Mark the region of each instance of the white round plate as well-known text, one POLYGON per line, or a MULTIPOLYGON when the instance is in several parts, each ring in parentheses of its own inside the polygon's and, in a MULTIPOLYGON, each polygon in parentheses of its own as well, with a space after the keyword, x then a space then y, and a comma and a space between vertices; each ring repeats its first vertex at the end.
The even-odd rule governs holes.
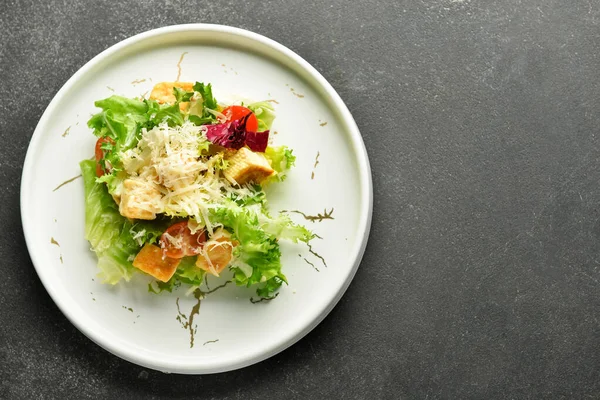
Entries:
POLYGON ((28 248, 39 277, 52 298, 69 320, 90 339, 114 354, 134 363, 160 371, 195 374, 220 372, 239 368, 264 360, 293 344, 315 327, 331 310, 344 293, 356 272, 366 245, 372 216, 372 182, 367 154, 358 129, 349 111, 331 85, 307 62, 287 48, 258 34, 226 26, 195 24, 166 27, 140 34, 114 45, 87 63, 64 85, 51 102, 39 122, 31 140, 23 170, 21 193, 22 221, 28 248), (97 277, 96 259, 84 237, 84 200, 82 179, 76 179, 56 189, 63 182, 79 174, 79 161, 92 157, 95 138, 85 123, 96 110, 94 101, 116 94, 134 97, 149 92, 155 83, 178 79, 211 83, 217 100, 231 98, 274 99, 276 110, 274 144, 284 144, 292 148, 297 158, 296 165, 284 182, 273 186, 268 195, 271 211, 298 210, 312 216, 332 210, 332 218, 312 223, 296 213, 290 215, 323 238, 313 241, 313 249, 325 262, 310 252, 307 246, 282 243, 283 272, 289 280, 275 300, 252 304, 254 290, 230 285, 205 297, 190 329, 184 325, 197 301, 182 288, 172 293, 152 294, 147 291, 148 278, 139 273, 132 281, 114 286, 101 284, 97 277), (194 345, 190 347, 191 329, 194 333, 194 345))

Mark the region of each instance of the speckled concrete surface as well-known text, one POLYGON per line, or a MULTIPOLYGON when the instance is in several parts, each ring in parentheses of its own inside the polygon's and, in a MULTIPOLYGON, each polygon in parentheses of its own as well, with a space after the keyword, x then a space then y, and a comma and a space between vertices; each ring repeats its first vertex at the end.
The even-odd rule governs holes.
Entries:
POLYGON ((5 1, 0 16, 0 132, 2 139, 0 210, 0 399, 218 398, 370 398, 600 398, 600 137, 600 3, 584 0, 420 0, 344 2, 251 1, 187 2, 156 0, 120 2, 40 1, 5 1), (130 35, 165 25, 192 22, 229 24, 262 33, 293 49, 320 70, 346 101, 361 129, 372 163, 375 192, 373 228, 367 252, 353 284, 331 315, 301 342, 269 360, 242 370, 218 375, 190 377, 148 371, 114 357, 85 338, 58 311, 37 278, 25 247, 19 216, 19 181, 28 142, 41 114, 61 85, 92 56, 130 35))

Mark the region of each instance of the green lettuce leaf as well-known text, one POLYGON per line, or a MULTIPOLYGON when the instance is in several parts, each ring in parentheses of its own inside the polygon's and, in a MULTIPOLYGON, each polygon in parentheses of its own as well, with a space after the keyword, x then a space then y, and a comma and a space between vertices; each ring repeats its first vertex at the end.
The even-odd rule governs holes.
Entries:
POLYGON ((205 84, 200 82, 196 82, 193 86, 193 90, 201 95, 203 100, 203 106, 213 110, 217 110, 217 102, 212 93, 212 84, 205 84))
POLYGON ((281 181, 285 180, 288 171, 295 163, 296 158, 293 154, 292 150, 285 146, 268 146, 264 154, 269 161, 272 167, 277 173, 268 179, 263 185, 268 184, 274 181, 281 181))
POLYGON ((292 150, 287 147, 288 146, 268 146, 264 154, 266 158, 270 161, 272 167, 276 172, 281 173, 286 171, 290 169, 295 163, 296 158, 293 154, 292 150))
POLYGON ((280 214, 275 218, 262 217, 260 221, 260 226, 263 230, 265 232, 279 239, 288 240, 297 243, 300 241, 307 243, 316 236, 304 226, 293 223, 288 215, 284 214, 280 214))
POLYGON ((257 184, 249 185, 250 193, 251 194, 242 196, 234 192, 230 194, 229 199, 233 201, 240 206, 250 206, 255 204, 259 204, 264 209, 266 208, 267 204, 266 194, 260 185, 257 184))
POLYGON ((282 285, 283 281, 277 277, 275 277, 272 279, 267 281, 262 287, 258 288, 256 292, 259 297, 266 299, 272 299, 275 293, 279 288, 282 285))
POLYGON ((107 190, 104 184, 96 182, 95 167, 95 161, 89 160, 84 160, 80 164, 84 181, 85 201, 85 236, 98 258, 99 277, 106 283, 115 284, 122 279, 129 280, 135 269, 131 262, 139 250, 139 247, 131 232, 132 226, 131 222, 119 214, 118 207, 107 190))
POLYGON ((162 293, 164 291, 171 292, 182 284, 177 280, 172 278, 168 282, 156 281, 152 282, 148 284, 148 292, 158 294, 162 293))
POLYGON ((275 116, 274 108, 271 102, 266 101, 262 101, 247 105, 248 108, 253 111, 258 121, 258 131, 270 130, 272 126, 275 116))
POLYGON ((194 93, 193 91, 187 92, 184 90, 178 87, 174 86, 173 89, 173 93, 176 99, 176 102, 188 102, 192 98, 194 93))
POLYGON ((179 96, 183 99, 189 96, 191 100, 188 119, 196 125, 200 125, 211 124, 217 121, 216 116, 212 113, 208 111, 209 109, 215 111, 218 107, 217 102, 212 93, 212 88, 211 84, 205 84, 200 82, 196 82, 193 87, 194 92, 178 93, 175 97, 179 96), (190 96, 197 92, 199 96, 192 97, 190 96))
POLYGON ((185 119, 183 114, 180 109, 178 100, 173 104, 161 104, 153 100, 146 100, 148 107, 148 122, 145 126, 148 130, 159 124, 165 122, 171 127, 175 126, 179 126, 183 124, 185 119))
POLYGON ((261 219, 252 208, 242 207, 231 201, 227 206, 211 210, 210 219, 213 224, 221 224, 232 233, 234 238, 240 243, 234 250, 235 260, 231 266, 234 273, 234 280, 237 285, 244 286, 258 285, 257 294, 263 297, 271 296, 287 280, 281 269, 279 239, 287 239, 295 242, 300 241, 309 241, 313 236, 309 231, 294 224, 285 215, 273 220, 261 214, 261 219))
POLYGON ((203 283, 203 279, 206 273, 205 271, 199 268, 195 265, 197 256, 191 257, 183 257, 178 267, 172 280, 175 279, 180 281, 180 282, 195 286, 199 286, 203 283))
POLYGON ((173 224, 173 220, 171 218, 159 215, 155 220, 148 221, 144 220, 136 220, 131 223, 130 233, 140 248, 147 244, 158 244, 158 241, 161 236, 168 227, 173 224))
POLYGON ((142 100, 126 98, 121 96, 114 95, 110 97, 102 100, 94 102, 95 106, 103 110, 96 114, 88 121, 88 126, 94 130, 94 134, 99 137, 109 137, 115 141, 115 147, 117 151, 122 151, 131 148, 136 145, 139 138, 139 127, 148 122, 148 104, 142 100))
POLYGON ((158 294, 164 291, 171 292, 183 283, 185 284, 199 287, 203 282, 204 277, 206 273, 205 271, 195 266, 196 256, 182 258, 175 273, 171 279, 167 282, 156 281, 149 284, 148 287, 148 291, 152 293, 158 294))

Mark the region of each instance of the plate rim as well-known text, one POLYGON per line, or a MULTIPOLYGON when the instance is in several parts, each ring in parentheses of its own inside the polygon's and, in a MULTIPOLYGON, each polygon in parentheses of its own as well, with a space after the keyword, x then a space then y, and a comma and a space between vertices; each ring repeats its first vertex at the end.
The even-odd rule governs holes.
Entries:
POLYGON ((371 228, 373 208, 373 187, 371 170, 367 151, 358 127, 348 108, 332 85, 310 64, 295 52, 276 41, 254 32, 244 29, 225 25, 199 23, 172 25, 149 30, 129 37, 107 48, 88 61, 65 82, 49 103, 37 124, 29 143, 22 171, 20 189, 20 202, 21 222, 29 255, 38 276, 46 290, 63 315, 82 333, 93 342, 113 354, 125 360, 141 366, 164 372, 187 374, 206 374, 224 372, 243 368, 274 356, 296 343, 314 329, 334 308, 345 293, 353 279, 363 258, 371 228), (302 71, 307 73, 327 94, 346 125, 351 138, 363 184, 359 187, 362 202, 357 239, 361 243, 354 247, 352 253, 353 264, 349 274, 332 300, 302 328, 293 333, 290 337, 268 348, 254 356, 243 358, 234 363, 222 364, 213 361, 181 364, 174 364, 132 351, 119 345, 112 346, 104 342, 101 335, 92 330, 69 311, 69 305, 59 295, 40 267, 44 263, 34 250, 33 234, 34 222, 28 215, 26 204, 29 196, 28 185, 35 175, 33 154, 43 137, 42 128, 54 112, 57 104, 85 73, 107 58, 134 44, 158 36, 180 33, 188 31, 205 31, 244 37, 266 46, 298 65, 302 71))

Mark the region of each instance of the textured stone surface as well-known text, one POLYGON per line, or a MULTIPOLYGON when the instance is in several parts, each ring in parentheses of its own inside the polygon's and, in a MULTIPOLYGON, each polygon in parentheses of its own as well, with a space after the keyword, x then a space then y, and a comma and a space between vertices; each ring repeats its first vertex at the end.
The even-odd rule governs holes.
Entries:
POLYGON ((130 1, 22 1, 5 1, 0 16, 0 133, 2 141, 0 163, 0 274, 0 398, 17 399, 52 398, 182 398, 188 396, 234 399, 259 398, 600 398, 600 145, 600 4, 586 0, 466 0, 266 1, 183 2, 166 0, 130 1), (195 22, 221 23, 249 29, 272 38, 293 49, 320 70, 347 103, 361 129, 372 163, 375 193, 373 228, 364 260, 349 291, 326 320, 298 344, 263 363, 230 373, 194 377, 167 375, 143 369, 112 356, 81 335, 54 306, 35 273, 25 247, 19 216, 19 178, 29 139, 42 112, 63 83, 91 57, 128 36, 159 26, 195 22))

